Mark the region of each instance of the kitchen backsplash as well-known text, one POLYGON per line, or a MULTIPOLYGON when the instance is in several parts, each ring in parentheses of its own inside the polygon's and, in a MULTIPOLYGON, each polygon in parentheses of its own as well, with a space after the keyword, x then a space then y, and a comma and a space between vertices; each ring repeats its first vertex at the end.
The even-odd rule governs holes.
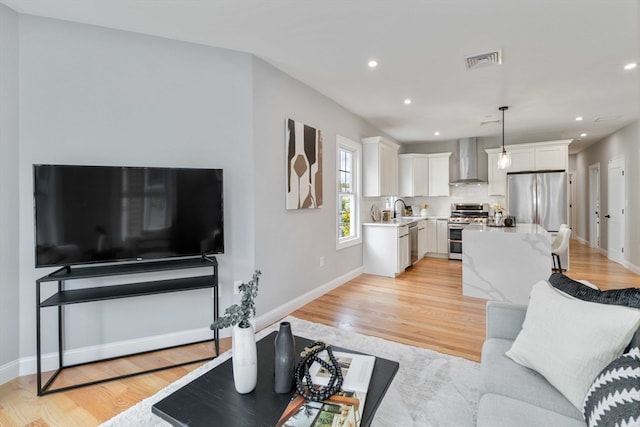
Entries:
MULTIPOLYGON (((500 202, 505 205, 505 198, 502 196, 488 196, 488 184, 484 183, 478 184, 464 184, 450 187, 450 196, 446 197, 400 197, 409 206, 418 206, 422 204, 427 204, 428 208, 427 212, 429 217, 450 217, 451 203, 487 203, 490 205, 496 202, 500 202)), ((392 203, 399 197, 382 197, 378 198, 367 198, 363 199, 362 210, 362 218, 363 222, 371 222, 371 217, 370 212, 372 205, 376 204, 381 210, 385 209, 386 203, 392 203)))

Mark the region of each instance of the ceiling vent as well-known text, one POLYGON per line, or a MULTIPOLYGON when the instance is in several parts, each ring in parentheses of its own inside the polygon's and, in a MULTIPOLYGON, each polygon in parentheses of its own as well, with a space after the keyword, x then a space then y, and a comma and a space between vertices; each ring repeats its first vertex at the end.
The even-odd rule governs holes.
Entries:
POLYGON ((479 125, 483 126, 489 124, 498 124, 500 123, 500 119, 496 119, 494 120, 483 121, 479 123, 481 124, 479 125))
POLYGON ((623 117, 620 115, 614 115, 610 116, 603 116, 597 117, 594 121, 594 122, 598 122, 611 121, 618 120, 623 117))
POLYGON ((502 64, 502 55, 501 50, 497 50, 499 51, 495 51, 476 55, 465 58, 466 69, 473 69, 480 66, 491 64, 502 64))

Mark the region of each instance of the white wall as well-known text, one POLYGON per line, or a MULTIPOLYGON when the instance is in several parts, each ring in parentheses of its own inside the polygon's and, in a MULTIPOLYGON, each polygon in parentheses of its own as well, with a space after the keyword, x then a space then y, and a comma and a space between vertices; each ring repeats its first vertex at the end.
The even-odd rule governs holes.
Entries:
MULTIPOLYGON (((336 214, 335 140, 337 133, 354 140, 379 134, 376 129, 329 99, 252 55, 130 33, 20 14, 18 37, 20 81, 10 85, 16 93, 14 113, 19 100, 19 144, 13 144, 14 182, 19 182, 12 206, 4 217, 17 232, 14 241, 13 278, 14 306, 13 317, 20 320, 8 330, 20 338, 12 344, 9 360, 14 361, 19 353, 22 375, 35 370, 35 280, 54 269, 34 269, 32 203, 32 164, 37 163, 203 167, 220 167, 225 169, 225 255, 220 256, 221 310, 236 300, 231 285, 234 280, 248 280, 256 267, 263 271, 257 306, 259 320, 264 322, 297 307, 304 300, 359 273, 362 263, 361 246, 335 251, 336 214), (284 122, 289 117, 322 129, 324 140, 324 206, 319 210, 285 211, 285 173, 284 122), (325 267, 318 265, 321 256, 325 258, 325 267)), ((192 292, 70 306, 66 308, 67 349, 85 349, 102 344, 141 340, 171 332, 207 333, 211 315, 211 291, 192 292)), ((44 354, 55 352, 54 309, 44 313, 44 354)), ((130 277, 70 282, 69 287, 126 283, 130 277)), ((11 195, 2 193, 1 206, 11 201, 11 195)), ((160 274, 144 275, 150 281, 160 274)), ((7 313, 3 298, 0 312, 7 313)), ((2 151, 12 147, 3 142, 2 151)))
MULTIPOLYGON (((576 155, 575 167, 576 171, 576 200, 578 204, 577 213, 576 236, 587 242, 591 241, 590 230, 588 224, 589 200, 589 165, 600 163, 600 173, 601 211, 602 215, 607 214, 608 192, 608 161, 618 158, 624 158, 626 163, 625 171, 626 181, 626 190, 625 199, 627 208, 625 212, 626 222, 625 246, 624 257, 626 265, 636 271, 640 271, 640 228, 636 226, 636 220, 640 215, 640 194, 637 188, 640 178, 640 121, 636 121, 576 155)), ((607 249, 607 221, 601 216, 601 247, 606 253, 607 249)))
POLYGON ((326 97, 261 60, 254 57, 253 65, 254 109, 255 195, 255 221, 256 265, 264 272, 258 307, 258 314, 271 310, 340 277, 358 272, 362 265, 362 250, 360 245, 336 251, 336 139, 337 134, 359 142, 362 137, 379 135, 379 131, 326 97), (321 209, 294 210, 286 211, 285 206, 286 163, 284 134, 286 118, 297 120, 321 130, 323 138, 323 177, 324 203, 321 209), (324 257, 325 265, 320 268, 320 257, 324 257))
POLYGON ((19 103, 18 92, 18 15, 0 3, 0 77, 0 384, 17 375, 18 371, 19 341, 18 326, 19 287, 18 256, 19 243, 18 226, 18 207, 19 198, 17 182, 18 178, 18 107, 19 103))
MULTIPOLYGON (((35 279, 53 270, 34 268, 32 205, 32 163, 196 167, 224 168, 225 228, 225 255, 218 257, 223 288, 222 308, 230 302, 232 279, 250 279, 254 264, 254 239, 252 231, 254 204, 254 173, 252 163, 251 56, 246 54, 96 27, 22 15, 20 19, 20 140, 19 174, 20 306, 20 354, 23 359, 35 354, 35 279)), ((69 336, 66 348, 76 348, 166 333, 197 329, 207 334, 212 315, 210 290, 188 292, 70 306, 66 309, 69 336)), ((44 353, 55 350, 53 321, 55 310, 49 309, 43 322, 47 326, 44 353)), ((116 281, 94 280, 88 284, 120 283, 132 279, 119 277, 116 281)))

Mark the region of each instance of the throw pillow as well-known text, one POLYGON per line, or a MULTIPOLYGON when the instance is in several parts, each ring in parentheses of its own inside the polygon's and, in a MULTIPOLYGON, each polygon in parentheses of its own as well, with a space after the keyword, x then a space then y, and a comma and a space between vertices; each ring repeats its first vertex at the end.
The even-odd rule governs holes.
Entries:
POLYGON ((529 303, 522 328, 506 355, 516 362, 540 373, 574 405, 578 410, 582 410, 585 396, 593 380, 599 372, 613 360, 618 358, 640 324, 640 310, 624 307, 587 302, 568 297, 556 290, 545 281, 540 281, 532 287, 529 303))
POLYGON ((584 402, 583 415, 589 427, 612 426, 640 426, 640 349, 636 347, 612 362, 596 377, 587 394, 584 402))
POLYGON ((557 289, 565 293, 581 300, 606 304, 619 305, 637 308, 640 308, 640 288, 634 288, 618 289, 602 291, 591 287, 580 282, 572 279, 560 273, 553 273, 549 279, 549 283, 557 289))

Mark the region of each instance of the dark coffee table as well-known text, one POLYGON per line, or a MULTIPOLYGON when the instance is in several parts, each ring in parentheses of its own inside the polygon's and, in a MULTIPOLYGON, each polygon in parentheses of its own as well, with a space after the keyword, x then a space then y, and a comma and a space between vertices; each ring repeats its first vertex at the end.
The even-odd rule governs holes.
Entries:
MULTIPOLYGON (((231 358, 155 404, 151 407, 153 413, 175 426, 226 426, 244 426, 249 427, 274 426, 293 396, 293 392, 284 395, 273 393, 274 342, 276 331, 257 342, 258 362, 258 379, 256 389, 249 394, 238 394, 234 386, 231 358)), ((378 407, 399 367, 398 362, 376 357, 376 361, 371 379, 361 422, 361 426, 369 426, 378 407)), ((295 340, 297 356, 307 346, 311 344, 311 340, 296 336, 295 340)), ((334 346, 335 351, 359 352, 334 346)))

